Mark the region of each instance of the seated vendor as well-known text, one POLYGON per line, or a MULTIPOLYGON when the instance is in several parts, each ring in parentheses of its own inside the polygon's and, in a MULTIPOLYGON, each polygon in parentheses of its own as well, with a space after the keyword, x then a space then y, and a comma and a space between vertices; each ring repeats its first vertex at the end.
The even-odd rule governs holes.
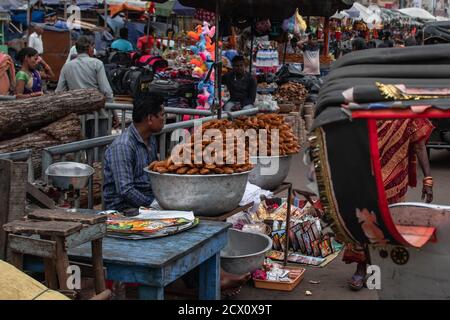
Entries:
POLYGON ((150 184, 150 176, 142 170, 149 164, 157 159, 157 146, 154 134, 160 132, 164 125, 164 121, 163 98, 156 96, 150 96, 139 96, 134 99, 133 117, 133 123, 110 145, 105 154, 104 175, 104 184, 103 189, 105 209, 112 210, 123 211, 127 209, 139 208, 141 206, 150 206, 154 199, 150 184))
POLYGON ((230 100, 224 104, 223 110, 228 112, 231 111, 245 110, 253 108, 256 97, 257 83, 250 73, 245 72, 245 68, 244 57, 240 56, 235 56, 232 60, 233 70, 223 76, 222 81, 227 87, 230 93, 230 100))
MULTIPOLYGON (((105 153, 103 196, 106 210, 116 210, 122 212, 129 209, 136 209, 142 206, 150 207, 154 199, 150 183, 150 176, 143 169, 157 159, 157 148, 155 134, 161 131, 164 125, 164 117, 163 100, 160 96, 148 95, 134 97, 133 122, 108 148, 105 153)), ((242 285, 250 279, 250 274, 236 275, 221 270, 221 285, 222 293, 231 294, 237 293, 242 285)), ((188 283, 196 277, 191 274, 185 279, 188 283)))

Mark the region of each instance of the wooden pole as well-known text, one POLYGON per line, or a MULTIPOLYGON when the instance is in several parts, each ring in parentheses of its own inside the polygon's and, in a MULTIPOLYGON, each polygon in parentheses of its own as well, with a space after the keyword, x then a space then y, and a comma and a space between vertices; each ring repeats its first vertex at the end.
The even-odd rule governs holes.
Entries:
POLYGON ((329 18, 326 17, 325 19, 324 28, 324 49, 323 54, 324 56, 328 56, 329 52, 329 18))
POLYGON ((107 0, 104 0, 104 25, 105 29, 107 28, 107 24, 108 12, 108 7, 107 0))
POLYGON ((215 102, 218 103, 218 119, 221 119, 222 112, 221 103, 221 97, 219 93, 221 92, 221 86, 220 82, 221 82, 220 76, 221 64, 221 59, 219 47, 219 43, 220 13, 220 1, 216 1, 215 20, 216 31, 215 36, 215 70, 216 68, 215 77, 215 102))
POLYGON ((287 213, 286 222, 285 233, 286 237, 284 255, 284 261, 283 265, 286 266, 288 262, 289 246, 289 234, 290 230, 291 210, 292 200, 293 195, 292 194, 293 188, 292 183, 289 183, 288 195, 287 202, 287 213))
POLYGON ((27 31, 27 42, 26 46, 28 46, 29 38, 30 34, 31 22, 31 5, 30 0, 27 0, 27 31))

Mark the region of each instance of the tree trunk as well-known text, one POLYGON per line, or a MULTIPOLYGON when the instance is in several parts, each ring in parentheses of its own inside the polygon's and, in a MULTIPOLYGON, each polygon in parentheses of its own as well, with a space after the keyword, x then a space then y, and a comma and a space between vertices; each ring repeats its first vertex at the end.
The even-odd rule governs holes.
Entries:
POLYGON ((47 147, 68 143, 80 140, 81 136, 81 126, 79 118, 76 114, 70 114, 64 118, 53 123, 46 127, 34 132, 13 139, 2 141, 0 143, 0 153, 5 153, 18 151, 28 149, 33 149, 32 158, 35 175, 39 176, 41 172, 41 150, 47 147))
POLYGON ((0 102, 0 141, 16 137, 34 131, 50 124, 72 113, 80 114, 84 114, 99 110, 105 106, 105 98, 103 94, 94 89, 82 89, 65 92, 45 95, 41 97, 36 97, 5 102, 0 102))

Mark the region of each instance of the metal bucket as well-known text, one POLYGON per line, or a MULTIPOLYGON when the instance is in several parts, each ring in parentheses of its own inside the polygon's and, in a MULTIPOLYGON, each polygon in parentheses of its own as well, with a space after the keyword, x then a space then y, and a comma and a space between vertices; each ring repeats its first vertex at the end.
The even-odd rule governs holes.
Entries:
POLYGON ((274 190, 280 186, 284 182, 288 175, 292 160, 293 155, 289 155, 285 156, 272 156, 252 158, 252 163, 256 162, 256 166, 250 173, 249 178, 249 182, 260 187, 265 190, 274 190), (272 170, 268 170, 271 166, 275 166, 272 170), (278 161, 278 168, 276 165, 276 161, 278 161))
POLYGON ((85 188, 88 185, 89 179, 94 173, 94 169, 90 166, 85 164, 74 162, 59 162, 51 165, 46 169, 45 173, 51 180, 53 186, 62 190, 68 190, 73 189, 77 190, 85 188))
POLYGON ((167 174, 160 174, 149 170, 147 168, 143 169, 150 174, 151 186, 156 199, 161 207, 167 210, 174 210, 193 211, 195 215, 206 216, 218 216, 231 211, 237 208, 245 192, 248 179, 249 172, 239 173, 224 175, 189 175, 167 174))
POLYGON ((266 253, 272 249, 272 240, 267 236, 262 234, 245 232, 234 229, 228 229, 228 244, 221 252, 221 267, 227 272, 234 274, 243 274, 254 271, 261 267, 264 263, 266 253))

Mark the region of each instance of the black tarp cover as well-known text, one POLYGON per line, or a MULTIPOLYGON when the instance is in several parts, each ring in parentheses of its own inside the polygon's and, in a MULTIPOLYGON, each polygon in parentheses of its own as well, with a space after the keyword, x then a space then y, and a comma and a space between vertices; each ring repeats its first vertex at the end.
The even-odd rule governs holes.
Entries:
POLYGON ((378 152, 378 143, 375 120, 369 120, 365 118, 358 118, 342 105, 346 103, 343 93, 353 89, 352 101, 356 103, 355 107, 368 110, 374 105, 408 109, 412 106, 430 105, 448 112, 450 99, 446 98, 418 100, 400 100, 388 99, 380 93, 377 83, 388 84, 402 84, 412 87, 433 89, 450 87, 450 44, 440 45, 405 48, 375 49, 356 52, 341 58, 334 64, 321 89, 311 139, 311 154, 315 164, 317 180, 321 199, 325 212, 323 220, 332 227, 339 239, 346 242, 384 246, 389 245, 416 246, 401 235, 394 223, 389 211, 383 185, 378 152))
POLYGON ((211 11, 215 11, 217 1, 220 1, 221 15, 231 17, 248 17, 261 18, 284 19, 293 15, 297 7, 303 16, 321 16, 330 17, 338 10, 348 9, 353 4, 354 0, 330 0, 326 1, 310 0, 180 0, 180 3, 186 6, 206 9, 211 11))

